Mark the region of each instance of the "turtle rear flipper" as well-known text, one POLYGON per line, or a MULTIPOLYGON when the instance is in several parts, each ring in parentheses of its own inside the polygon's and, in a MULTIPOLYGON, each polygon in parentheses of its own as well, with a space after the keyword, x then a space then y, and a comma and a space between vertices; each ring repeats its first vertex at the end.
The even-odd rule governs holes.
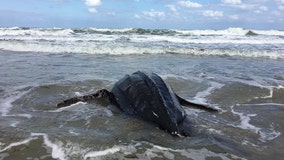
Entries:
POLYGON ((218 112, 218 110, 214 108, 208 106, 202 105, 204 104, 200 104, 194 103, 184 99, 184 98, 181 97, 176 94, 176 96, 181 105, 186 106, 191 106, 189 107, 205 110, 211 112, 218 112))

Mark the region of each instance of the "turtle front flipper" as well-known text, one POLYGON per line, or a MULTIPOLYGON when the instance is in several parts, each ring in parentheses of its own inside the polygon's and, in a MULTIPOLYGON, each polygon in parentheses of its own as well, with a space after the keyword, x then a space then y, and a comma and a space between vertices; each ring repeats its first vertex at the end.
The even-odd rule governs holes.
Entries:
POLYGON ((73 97, 73 98, 65 100, 64 101, 57 104, 56 107, 59 108, 68 106, 72 104, 74 104, 78 102, 84 100, 80 97, 73 97))
POLYGON ((65 107, 76 103, 82 101, 82 102, 94 99, 98 97, 98 92, 96 93, 87 95, 75 97, 65 100, 57 104, 57 108, 65 107))
POLYGON ((65 107, 76 103, 81 101, 82 102, 88 101, 91 100, 98 98, 106 98, 110 100, 110 102, 113 98, 112 93, 105 89, 100 89, 102 90, 99 90, 95 93, 82 96, 75 97, 65 100, 64 101, 57 104, 57 108, 65 107))

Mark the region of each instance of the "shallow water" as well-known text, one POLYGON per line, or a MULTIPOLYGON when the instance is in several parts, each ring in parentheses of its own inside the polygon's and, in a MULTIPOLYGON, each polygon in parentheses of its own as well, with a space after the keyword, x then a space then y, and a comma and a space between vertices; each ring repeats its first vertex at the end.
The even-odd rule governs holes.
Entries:
POLYGON ((193 159, 197 160, 206 159, 279 159, 283 158, 284 140, 284 79, 283 60, 260 58, 250 58, 231 56, 197 56, 176 54, 110 55, 98 55, 74 53, 49 53, 27 52, 15 52, 0 50, 0 57, 0 153, 0 159, 4 160, 13 159, 165 159, 193 159), (61 109, 54 108, 56 104, 64 99, 83 94, 92 93, 101 88, 111 89, 112 85, 126 74, 130 74, 138 70, 157 72, 181 96, 190 100, 209 105, 220 109, 220 113, 212 113, 185 107, 186 111, 192 122, 192 129, 196 135, 189 137, 174 137, 159 129, 154 125, 122 113, 114 106, 103 100, 77 104, 61 109))

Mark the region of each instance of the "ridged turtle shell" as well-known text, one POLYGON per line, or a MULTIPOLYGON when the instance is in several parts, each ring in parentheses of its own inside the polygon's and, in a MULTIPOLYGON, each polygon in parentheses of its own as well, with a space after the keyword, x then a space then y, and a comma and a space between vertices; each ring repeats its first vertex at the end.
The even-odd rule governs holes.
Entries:
POLYGON ((182 124, 185 117, 185 112, 172 89, 165 83, 161 77, 154 73, 146 73, 139 71, 129 75, 127 75, 118 81, 114 86, 111 92, 115 95, 116 100, 122 110, 128 114, 135 115, 145 120, 153 123, 158 125, 162 129, 166 130, 172 134, 180 134, 179 125, 182 124))

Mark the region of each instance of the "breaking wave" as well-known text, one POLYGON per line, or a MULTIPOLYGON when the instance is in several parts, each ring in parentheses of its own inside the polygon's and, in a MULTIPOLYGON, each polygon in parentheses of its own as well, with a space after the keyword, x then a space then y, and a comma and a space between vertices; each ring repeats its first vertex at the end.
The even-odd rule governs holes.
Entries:
POLYGON ((239 28, 231 28, 224 30, 179 30, 157 29, 128 28, 122 29, 109 29, 87 28, 72 29, 54 28, 24 28, 15 27, 11 28, 0 28, 0 49, 5 50, 25 52, 40 52, 63 53, 105 54, 115 55, 146 54, 179 54, 208 56, 230 56, 257 57, 277 59, 284 59, 284 31, 270 30, 251 30, 239 28))
POLYGON ((261 35, 280 36, 284 36, 284 31, 278 30, 257 30, 238 28, 230 28, 222 30, 186 30, 164 29, 154 29, 132 28, 113 29, 109 28, 73 28, 75 29, 67 28, 38 28, 18 27, 12 27, 8 28, 0 28, 0 35, 56 35, 60 35, 83 34, 109 34, 107 35, 116 34, 128 34, 151 35, 240 35, 238 36, 250 35, 249 32, 253 35, 261 35))

